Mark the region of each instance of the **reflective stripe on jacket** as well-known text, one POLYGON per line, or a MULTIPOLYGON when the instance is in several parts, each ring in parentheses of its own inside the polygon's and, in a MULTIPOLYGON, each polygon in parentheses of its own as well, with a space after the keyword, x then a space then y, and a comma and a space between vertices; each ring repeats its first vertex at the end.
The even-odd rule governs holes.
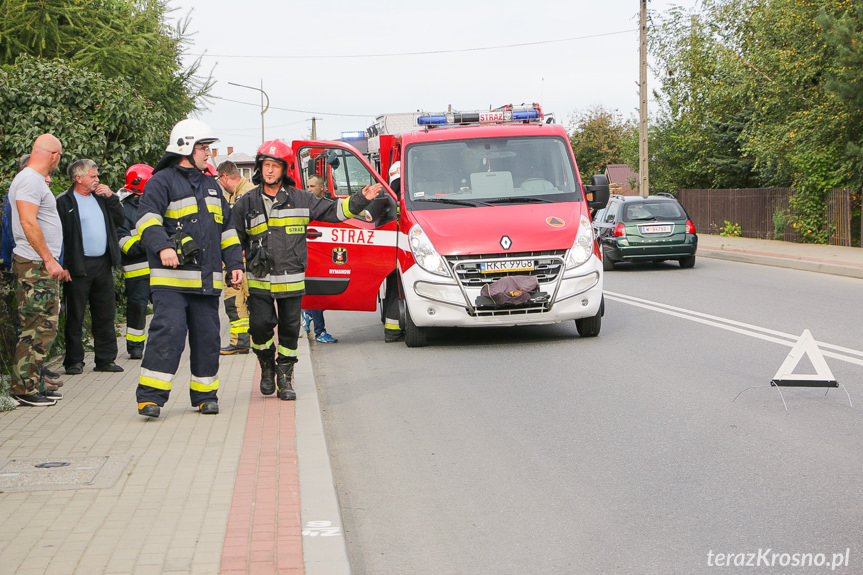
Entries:
POLYGON ((223 288, 224 279, 222 261, 227 272, 243 268, 242 255, 239 239, 234 227, 231 211, 215 179, 193 168, 185 168, 177 165, 158 170, 148 182, 139 204, 136 228, 148 255, 151 291, 163 289, 217 296, 223 288), (174 243, 170 237, 180 230, 193 238, 199 249, 195 262, 173 268, 163 266, 159 254, 163 249, 174 249, 174 243))
POLYGON ((306 230, 310 221, 316 221, 336 223, 345 221, 362 212, 370 201, 360 194, 334 200, 316 197, 308 191, 290 187, 281 187, 275 198, 268 218, 265 210, 262 187, 258 186, 238 199, 233 208, 234 222, 247 259, 251 258, 257 246, 266 249, 271 260, 270 272, 264 276, 257 276, 247 272, 249 290, 250 294, 269 295, 276 298, 302 296, 304 292, 304 283, 307 260, 306 230))
POLYGON ((122 200, 124 215, 124 223, 116 230, 119 237, 118 242, 120 247, 123 273, 124 278, 128 279, 145 277, 149 275, 149 266, 146 251, 142 245, 140 235, 135 227, 140 196, 135 194, 131 194, 122 200))

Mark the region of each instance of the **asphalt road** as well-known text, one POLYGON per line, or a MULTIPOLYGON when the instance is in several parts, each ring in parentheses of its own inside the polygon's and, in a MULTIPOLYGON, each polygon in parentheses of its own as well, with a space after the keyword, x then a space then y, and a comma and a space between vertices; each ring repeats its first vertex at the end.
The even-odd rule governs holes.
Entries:
MULTIPOLYGON (((581 340, 573 323, 531 328, 435 331, 428 348, 408 349, 402 344, 384 344, 377 313, 327 312, 328 330, 340 338, 338 345, 315 345, 313 357, 353 571, 356 575, 630 573, 858 573, 863 571, 863 549, 858 532, 863 521, 863 468, 860 457, 863 399, 863 294, 857 279, 700 258, 694 270, 680 270, 676 264, 622 266, 606 275, 606 312, 600 337, 581 340), (788 411, 769 382, 805 328, 820 342, 830 369, 852 396, 853 408, 842 389, 783 388, 788 411)), ((796 372, 813 371, 805 357, 796 372)))

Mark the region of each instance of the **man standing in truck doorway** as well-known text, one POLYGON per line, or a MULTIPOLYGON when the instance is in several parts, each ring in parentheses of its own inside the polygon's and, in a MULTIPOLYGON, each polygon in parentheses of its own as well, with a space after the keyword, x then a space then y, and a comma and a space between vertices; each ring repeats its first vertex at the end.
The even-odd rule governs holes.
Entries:
MULTIPOLYGON (((308 310, 304 309, 302 312, 302 327, 308 335, 314 325, 315 341, 319 343, 337 343, 338 339, 329 334, 326 329, 323 310, 308 310)), ((307 185, 307 190, 318 198, 322 198, 326 197, 326 190, 324 178, 318 174, 314 174, 308 178, 307 185)))

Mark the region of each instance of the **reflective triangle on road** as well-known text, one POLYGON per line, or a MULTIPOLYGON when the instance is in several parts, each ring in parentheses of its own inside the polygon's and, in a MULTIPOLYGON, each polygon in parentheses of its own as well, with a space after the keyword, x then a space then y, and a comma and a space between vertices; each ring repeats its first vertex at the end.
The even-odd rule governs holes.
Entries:
POLYGON ((827 364, 810 331, 806 329, 802 334, 782 364, 771 382, 775 386, 804 387, 838 387, 838 383, 827 364), (797 374, 793 373, 796 367, 804 356, 808 356, 810 361, 816 372, 815 374, 797 374))

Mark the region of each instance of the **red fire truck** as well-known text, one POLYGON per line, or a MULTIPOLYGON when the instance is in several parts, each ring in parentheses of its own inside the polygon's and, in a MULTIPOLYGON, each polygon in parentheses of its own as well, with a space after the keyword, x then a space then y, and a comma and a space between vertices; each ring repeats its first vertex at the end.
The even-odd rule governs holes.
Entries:
POLYGON ((369 159, 345 142, 292 142, 298 160, 295 179, 303 188, 310 174, 324 174, 332 197, 343 197, 371 183, 382 182, 384 189, 363 214, 340 224, 312 222, 308 228, 309 259, 303 308, 373 311, 379 307, 387 328, 399 327, 409 347, 426 345, 428 328, 535 325, 574 320, 580 336, 597 336, 604 310, 602 261, 591 224, 591 212, 606 205, 610 191, 605 176, 595 176, 592 185, 583 186, 565 129, 547 120, 538 105, 508 106, 488 111, 383 115, 369 130, 369 159), (487 297, 489 286, 511 276, 532 276, 540 289, 523 303, 498 303, 487 297))

